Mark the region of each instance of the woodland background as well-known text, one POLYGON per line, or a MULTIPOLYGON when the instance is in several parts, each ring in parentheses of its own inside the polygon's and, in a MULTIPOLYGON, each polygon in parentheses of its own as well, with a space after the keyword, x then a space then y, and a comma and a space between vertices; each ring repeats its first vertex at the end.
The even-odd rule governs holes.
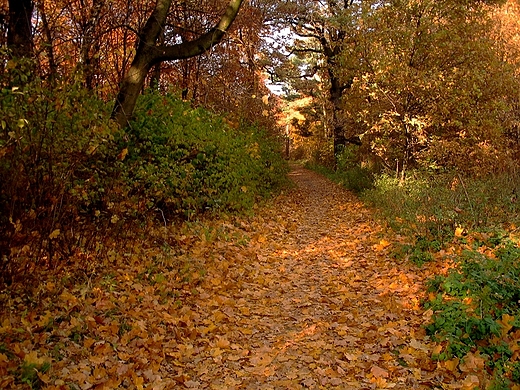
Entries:
MULTIPOLYGON (((431 283, 438 295, 429 302, 441 318, 429 329, 452 343, 443 358, 463 357, 471 348, 484 348, 477 342, 501 333, 499 322, 513 324, 502 336, 514 333, 519 325, 520 276, 517 246, 520 134, 520 5, 515 0, 423 0, 355 1, 262 0, 238 1, 29 0, 3 1, 0 5, 0 283, 5 298, 18 287, 45 271, 85 267, 85 258, 110 257, 114 247, 138 235, 145 236, 158 227, 254 210, 258 200, 286 187, 287 159, 302 161, 360 194, 395 232, 407 237, 408 242, 395 245, 394 255, 422 264, 435 258, 450 245, 465 245, 471 255, 464 254, 462 270, 431 283), (177 56, 147 62, 136 108, 117 119, 118 100, 140 53, 178 46, 177 56), (233 7, 239 12, 231 25, 221 29, 219 24, 233 7), (166 19, 153 26, 154 17, 163 6, 166 19), (156 32, 151 41, 147 35, 154 27, 156 32)), ((508 358, 492 368, 506 373, 507 381, 518 382, 520 371, 514 349, 499 354, 508 358)))

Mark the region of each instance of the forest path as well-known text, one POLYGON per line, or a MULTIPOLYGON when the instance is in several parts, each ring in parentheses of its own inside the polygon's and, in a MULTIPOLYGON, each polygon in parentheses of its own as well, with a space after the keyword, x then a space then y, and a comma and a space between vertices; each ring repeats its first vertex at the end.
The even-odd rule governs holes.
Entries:
POLYGON ((3 294, 4 304, 0 306, 0 389, 27 389, 23 382, 49 390, 80 389, 226 389, 424 389, 439 388, 472 389, 472 375, 455 372, 457 364, 435 364, 430 358, 434 345, 426 336, 422 326, 428 318, 419 305, 424 289, 425 270, 389 256, 394 240, 371 218, 371 213, 354 195, 317 174, 296 166, 290 175, 296 186, 259 208, 253 217, 224 217, 218 221, 193 222, 170 228, 154 224, 153 230, 137 235, 120 250, 107 245, 105 255, 75 259, 79 268, 42 276, 32 296, 25 296, 26 286, 20 286, 21 296, 3 294), (468 384, 454 382, 454 376, 468 384))
POLYGON ((198 312, 217 335, 202 349, 194 346, 185 362, 183 373, 189 372, 190 380, 183 382, 187 387, 221 389, 362 389, 379 388, 412 389, 433 388, 436 383, 435 364, 430 361, 431 350, 422 328, 424 318, 418 304, 424 289, 420 269, 388 257, 388 245, 380 226, 371 218, 371 214, 354 195, 314 172, 295 166, 290 175, 297 187, 281 197, 249 227, 253 238, 247 254, 232 258, 223 255, 220 269, 209 273, 197 302, 198 312))

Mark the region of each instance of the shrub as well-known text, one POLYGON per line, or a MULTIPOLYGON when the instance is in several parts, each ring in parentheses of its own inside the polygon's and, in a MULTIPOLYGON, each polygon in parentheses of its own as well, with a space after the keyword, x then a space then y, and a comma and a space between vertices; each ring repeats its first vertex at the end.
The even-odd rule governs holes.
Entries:
POLYGON ((439 341, 447 342, 446 352, 436 358, 447 359, 454 356, 462 358, 469 352, 477 349, 488 358, 488 364, 495 373, 496 378, 506 377, 519 384, 518 362, 511 360, 517 347, 520 324, 520 265, 518 261, 520 257, 520 248, 509 239, 504 239, 491 252, 491 247, 494 243, 477 243, 475 250, 466 250, 458 260, 457 267, 451 270, 447 276, 437 276, 429 281, 429 289, 434 294, 424 306, 434 311, 431 321, 426 327, 427 331, 439 341), (483 255, 484 248, 489 255, 483 255))
MULTIPOLYGON (((114 191, 112 179, 114 175, 117 131, 108 120, 107 106, 90 91, 86 91, 75 81, 51 84, 36 78, 28 78, 26 83, 16 85, 13 80, 22 76, 6 73, 0 81, 0 274, 7 275, 16 273, 19 266, 14 260, 30 256, 33 262, 45 258, 49 263, 57 252, 67 255, 78 245, 87 245, 92 238, 92 229, 84 228, 81 221, 99 221, 101 206, 107 203, 107 195, 114 191)), ((95 229, 102 229, 102 223, 89 225, 95 229)))
POLYGON ((373 182, 374 178, 373 174, 369 169, 362 167, 358 161, 356 150, 357 146, 345 146, 342 150, 336 157, 336 169, 334 170, 326 165, 308 163, 307 167, 325 176, 348 189, 358 193, 362 192, 373 187, 373 182))
POLYGON ((138 114, 129 131, 128 154, 125 160, 125 177, 134 197, 146 199, 149 210, 156 208, 171 215, 183 215, 188 217, 207 211, 228 211, 249 209, 258 196, 265 195, 283 182, 286 170, 285 164, 276 149, 277 145, 256 126, 241 125, 236 129, 230 126, 221 118, 201 108, 195 109, 171 95, 162 96, 152 93, 141 97, 137 110, 138 114))

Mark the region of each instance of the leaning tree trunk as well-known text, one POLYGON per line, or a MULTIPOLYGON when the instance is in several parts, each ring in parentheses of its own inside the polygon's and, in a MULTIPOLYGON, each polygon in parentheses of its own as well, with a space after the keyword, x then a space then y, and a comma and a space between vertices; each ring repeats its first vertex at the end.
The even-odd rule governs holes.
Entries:
POLYGON ((127 126, 132 115, 139 95, 145 83, 146 76, 152 67, 161 62, 188 58, 200 55, 221 41, 237 15, 244 0, 230 0, 224 14, 216 26, 195 40, 173 45, 159 45, 158 41, 165 25, 168 13, 172 0, 157 0, 155 8, 139 36, 139 42, 135 56, 131 65, 121 84, 112 113, 112 117, 121 128, 127 126))

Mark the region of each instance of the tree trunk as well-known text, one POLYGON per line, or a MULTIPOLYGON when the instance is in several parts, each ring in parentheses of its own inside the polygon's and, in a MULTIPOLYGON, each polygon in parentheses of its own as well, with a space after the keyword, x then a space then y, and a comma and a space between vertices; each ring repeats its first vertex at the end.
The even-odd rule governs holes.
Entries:
POLYGON ((343 89, 338 79, 333 75, 332 68, 329 72, 330 76, 330 81, 329 98, 332 105, 332 118, 333 134, 334 152, 335 156, 339 153, 346 143, 346 137, 345 137, 343 125, 340 120, 339 115, 342 109, 341 104, 341 100, 343 89))
POLYGON ((54 51, 54 43, 50 27, 47 16, 47 13, 45 7, 45 3, 46 2, 42 1, 38 3, 37 2, 38 12, 40 15, 42 22, 43 35, 46 40, 44 44, 44 48, 47 55, 49 69, 49 73, 50 77, 56 76, 58 68, 56 63, 54 51))
POLYGON ((122 83, 117 96, 115 106, 112 115, 112 117, 120 127, 125 127, 127 126, 132 115, 139 95, 144 85, 146 77, 151 67, 148 58, 144 57, 139 57, 136 55, 122 83))
POLYGON ((158 63, 153 66, 152 72, 151 70, 151 75, 149 83, 149 88, 151 89, 160 90, 161 74, 161 63, 158 63))
POLYGON ((96 46, 95 30, 99 23, 101 16, 101 11, 105 4, 105 0, 94 0, 91 8, 89 17, 85 24, 82 27, 82 43, 80 49, 80 67, 83 72, 84 82, 87 89, 94 89, 94 82, 96 66, 98 61, 95 58, 95 53, 92 53, 92 48, 96 46))
POLYGON ((155 64, 165 61, 184 59, 200 55, 221 41, 237 15, 243 0, 230 0, 224 14, 216 26, 193 41, 188 41, 173 45, 157 45, 158 40, 163 30, 172 0, 157 0, 154 11, 146 23, 139 37, 139 41, 135 57, 128 71, 121 84, 112 114, 112 117, 121 128, 127 126, 132 115, 139 95, 144 85, 147 74, 155 64))
POLYGON ((9 22, 7 38, 7 44, 14 57, 33 57, 32 23, 32 16, 34 6, 32 0, 9 0, 9 22))

